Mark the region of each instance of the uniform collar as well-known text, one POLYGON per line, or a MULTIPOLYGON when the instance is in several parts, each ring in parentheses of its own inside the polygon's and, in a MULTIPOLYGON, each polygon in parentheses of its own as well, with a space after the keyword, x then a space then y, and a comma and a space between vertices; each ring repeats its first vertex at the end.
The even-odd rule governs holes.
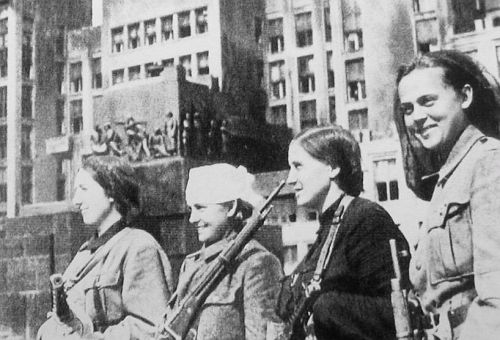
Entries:
POLYGON ((451 174, 468 153, 471 149, 476 143, 478 141, 487 138, 479 129, 472 125, 468 125, 463 132, 451 150, 445 163, 441 168, 439 172, 439 177, 437 185, 444 185, 447 180, 451 174))
POLYGON ((98 236, 97 231, 91 238, 91 239, 84 243, 80 249, 80 251, 86 250, 90 250, 91 253, 94 253, 97 249, 103 245, 126 226, 123 220, 119 220, 119 221, 115 223, 100 236, 98 236))
POLYGON ((234 239, 235 234, 231 234, 231 235, 221 240, 214 243, 207 247, 204 247, 198 251, 187 256, 187 258, 192 258, 196 260, 201 259, 208 262, 213 258, 222 252, 226 248, 230 241, 234 239))

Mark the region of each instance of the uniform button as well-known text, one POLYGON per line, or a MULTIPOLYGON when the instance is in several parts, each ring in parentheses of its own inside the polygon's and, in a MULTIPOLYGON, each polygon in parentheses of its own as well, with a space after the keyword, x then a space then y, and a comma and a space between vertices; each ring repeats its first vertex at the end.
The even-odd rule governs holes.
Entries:
POLYGON ((421 266, 422 267, 420 262, 418 262, 418 264, 417 262, 415 266, 416 270, 421 270, 421 266))

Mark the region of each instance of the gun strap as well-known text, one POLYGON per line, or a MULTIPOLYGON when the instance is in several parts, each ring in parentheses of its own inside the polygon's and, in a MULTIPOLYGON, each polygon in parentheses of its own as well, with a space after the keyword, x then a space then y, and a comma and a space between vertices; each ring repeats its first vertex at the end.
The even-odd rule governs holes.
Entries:
POLYGON ((310 286, 314 287, 315 290, 319 290, 319 286, 321 282, 323 273, 325 270, 328 264, 332 254, 334 245, 338 231, 344 212, 355 197, 345 194, 344 193, 339 204, 339 205, 334 214, 333 220, 327 237, 323 246, 321 250, 314 274, 309 284, 310 286))

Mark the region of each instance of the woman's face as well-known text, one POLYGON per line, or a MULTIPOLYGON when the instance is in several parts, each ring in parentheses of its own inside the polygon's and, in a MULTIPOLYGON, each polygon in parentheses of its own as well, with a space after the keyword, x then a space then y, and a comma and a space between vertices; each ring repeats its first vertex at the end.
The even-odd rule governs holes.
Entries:
POLYGON ((78 207, 82 215, 84 223, 88 225, 99 225, 111 212, 113 204, 105 193, 104 189, 95 181, 90 173, 84 169, 80 169, 77 174, 75 180, 75 191, 73 199, 73 203, 78 207))
POLYGON ((405 124, 408 129, 422 144, 426 149, 435 150, 449 150, 468 124, 464 109, 468 108, 472 101, 472 88, 466 84, 460 93, 453 88, 443 82, 443 69, 438 67, 433 68, 417 69, 412 71, 401 79, 398 87, 398 91, 401 103, 400 110, 404 117, 405 124))
POLYGON ((227 206, 220 204, 205 204, 197 203, 189 207, 191 208, 191 212, 189 221, 196 226, 198 233, 198 238, 200 242, 208 245, 216 242, 224 238, 231 229, 231 225, 229 217, 230 210, 227 206))
POLYGON ((332 167, 314 158, 299 144, 295 141, 290 144, 288 155, 288 161, 290 166, 290 170, 287 183, 293 186, 297 203, 297 205, 307 207, 313 209, 320 210, 329 191, 331 182, 332 167))

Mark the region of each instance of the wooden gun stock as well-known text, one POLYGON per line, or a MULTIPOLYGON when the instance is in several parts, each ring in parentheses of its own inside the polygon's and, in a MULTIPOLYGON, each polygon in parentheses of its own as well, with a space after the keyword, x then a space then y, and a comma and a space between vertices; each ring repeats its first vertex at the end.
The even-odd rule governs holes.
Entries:
POLYGON ((390 243, 391 255, 395 274, 395 278, 391 279, 391 286, 392 290, 391 295, 391 301, 393 310, 396 333, 396 338, 404 340, 414 340, 413 331, 408 303, 408 291, 402 287, 402 279, 401 270, 399 262, 399 255, 397 249, 395 240, 391 238, 390 243))
POLYGON ((204 274, 199 283, 180 303, 177 308, 170 312, 163 324, 159 327, 157 339, 166 340, 179 340, 194 339, 196 336, 196 330, 192 326, 195 322, 198 312, 208 296, 213 290, 224 276, 226 267, 234 260, 244 247, 250 240, 255 232, 260 228, 271 209, 270 204, 285 184, 285 181, 281 181, 277 188, 272 192, 259 210, 259 214, 248 221, 244 227, 238 234, 218 256, 204 274))
POLYGON ((52 312, 56 314, 59 319, 63 322, 70 321, 73 317, 72 313, 67 303, 66 298, 66 294, 64 290, 64 284, 63 278, 61 274, 52 274, 49 279, 51 284, 53 304, 52 308, 52 312))

